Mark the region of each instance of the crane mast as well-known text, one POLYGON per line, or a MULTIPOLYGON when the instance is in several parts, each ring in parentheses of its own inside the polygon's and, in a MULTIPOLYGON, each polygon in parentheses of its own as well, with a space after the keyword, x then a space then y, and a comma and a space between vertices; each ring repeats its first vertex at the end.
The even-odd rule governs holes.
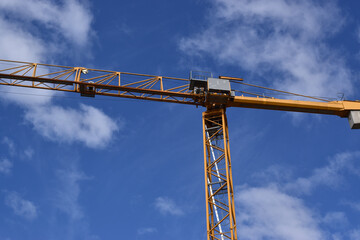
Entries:
POLYGON ((247 83, 243 83, 242 79, 230 77, 224 77, 214 78, 210 73, 196 72, 191 72, 189 79, 168 77, 152 75, 100 70, 81 67, 73 67, 5 60, 0 60, 0 85, 42 89, 79 93, 83 96, 92 97, 98 95, 192 105, 205 107, 206 111, 202 114, 203 131, 205 186, 207 240, 223 240, 228 239, 237 240, 237 228, 235 215, 234 194, 230 153, 229 136, 226 114, 226 108, 231 107, 250 108, 334 115, 348 119, 352 129, 360 128, 360 101, 334 101, 290 93, 296 97, 304 97, 311 100, 302 101, 302 100, 281 99, 239 90, 232 86, 250 86, 283 93, 287 92, 254 85, 247 83))
POLYGON ((237 228, 235 216, 234 193, 231 165, 229 139, 227 120, 224 107, 220 109, 210 110, 203 112, 203 132, 204 154, 205 184, 205 190, 207 210, 207 231, 208 239, 233 239, 237 239, 237 228))

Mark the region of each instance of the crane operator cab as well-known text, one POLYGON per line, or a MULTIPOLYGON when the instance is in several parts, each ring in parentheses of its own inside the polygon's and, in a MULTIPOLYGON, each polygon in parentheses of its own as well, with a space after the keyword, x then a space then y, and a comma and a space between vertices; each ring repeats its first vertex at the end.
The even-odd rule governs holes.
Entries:
POLYGON ((190 71, 190 82, 189 89, 195 94, 205 95, 205 103, 216 104, 225 104, 230 98, 235 96, 234 91, 231 90, 230 81, 229 79, 217 78, 213 77, 212 73, 208 72, 196 71, 190 71))

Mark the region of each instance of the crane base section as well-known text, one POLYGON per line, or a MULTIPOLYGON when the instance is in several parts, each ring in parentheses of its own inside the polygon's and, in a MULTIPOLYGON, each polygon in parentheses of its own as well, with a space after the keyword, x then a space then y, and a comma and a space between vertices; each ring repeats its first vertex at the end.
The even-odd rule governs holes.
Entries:
POLYGON ((348 118, 351 129, 360 129, 360 111, 350 111, 348 118))

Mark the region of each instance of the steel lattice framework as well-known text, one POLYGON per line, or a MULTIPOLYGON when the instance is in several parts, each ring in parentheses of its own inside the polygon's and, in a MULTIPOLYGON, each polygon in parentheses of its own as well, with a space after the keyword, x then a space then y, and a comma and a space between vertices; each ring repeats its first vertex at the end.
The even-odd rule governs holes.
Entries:
POLYGON ((235 78, 228 78, 235 86, 233 90, 241 94, 240 95, 232 96, 214 93, 209 94, 205 92, 198 94, 189 90, 190 83, 189 79, 123 72, 103 70, 81 67, 73 67, 45 64, 16 61, 0 60, 0 85, 14 86, 32 88, 81 93, 82 96, 88 96, 92 97, 98 95, 166 102, 202 106, 209 108, 228 107, 233 107, 263 109, 335 115, 346 118, 351 110, 360 110, 360 102, 356 101, 331 101, 324 99, 286 92, 245 83, 243 83, 235 78), (253 87, 276 92, 290 94, 290 96, 301 97, 313 100, 311 101, 289 100, 288 98, 282 99, 267 96, 267 95, 244 91, 244 87, 253 87))
POLYGON ((206 186, 207 218, 207 224, 208 240, 221 240, 230 239, 237 240, 234 198, 231 164, 228 127, 226 118, 225 109, 219 109, 217 110, 211 110, 203 113, 204 153, 205 180, 206 186))
POLYGON ((138 99, 167 102, 196 105, 200 105, 201 99, 199 95, 193 95, 189 89, 189 79, 177 78, 142 74, 102 70, 80 67, 72 67, 44 64, 14 61, 0 60, 0 85, 24 87, 71 92, 79 92, 84 96, 91 96, 99 95, 138 99))

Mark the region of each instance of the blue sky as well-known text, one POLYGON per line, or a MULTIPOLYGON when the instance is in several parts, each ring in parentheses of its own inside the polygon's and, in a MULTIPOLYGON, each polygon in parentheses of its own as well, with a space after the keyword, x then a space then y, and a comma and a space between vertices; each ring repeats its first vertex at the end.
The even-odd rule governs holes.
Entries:
MULTIPOLYGON (((179 105, 104 97, 82 98, 77 95, 1 86, 0 96, 0 240, 33 239, 206 239, 201 112, 205 109, 179 105)), ((316 96, 337 98, 341 92, 348 99, 359 99, 360 31, 359 2, 354 0, 345 1, 247 0, 145 1, 11 0, 1 0, 0 5, 0 58, 5 59, 170 76, 186 78, 190 70, 198 69, 210 71, 215 74, 243 77, 246 82, 316 96)), ((322 116, 247 109, 227 109, 228 114, 239 240, 301 240, 305 239, 324 240, 360 239, 360 195, 358 184, 360 177, 359 131, 349 129, 347 120, 332 116, 322 116)))

